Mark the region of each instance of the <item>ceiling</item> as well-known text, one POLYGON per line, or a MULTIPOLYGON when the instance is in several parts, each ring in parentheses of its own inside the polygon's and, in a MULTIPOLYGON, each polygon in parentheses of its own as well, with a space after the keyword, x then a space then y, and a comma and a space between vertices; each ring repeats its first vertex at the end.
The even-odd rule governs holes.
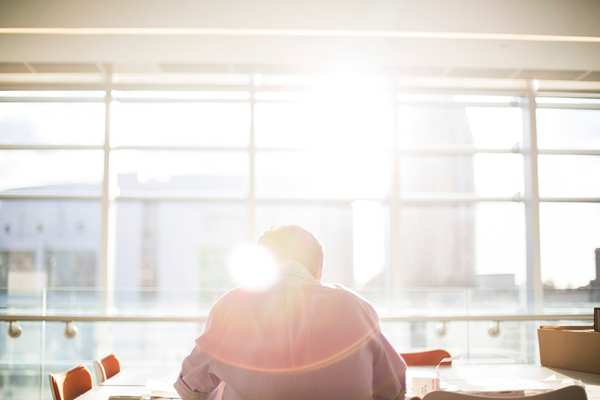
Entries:
POLYGON ((114 0, 0 0, 0 68, 0 73, 46 73, 116 71, 133 66, 155 72, 232 71, 319 69, 391 70, 402 75, 599 81, 600 71, 600 1, 573 0, 305 0, 301 2, 289 0, 208 0, 204 1, 114 0), (68 33, 1 33, 5 28, 66 28, 68 33), (541 38, 488 38, 485 34, 543 35, 541 38), (125 30, 115 34, 104 30, 113 28, 147 28, 152 30, 141 34, 125 30), (95 34, 69 33, 68 28, 98 28, 95 34), (186 29, 221 29, 216 32, 185 33, 186 29), (475 34, 470 38, 453 38, 456 33, 475 34), (394 37, 399 32, 413 35, 394 37), (168 33, 170 27, 181 31, 168 33), (432 38, 422 33, 435 33, 432 38))

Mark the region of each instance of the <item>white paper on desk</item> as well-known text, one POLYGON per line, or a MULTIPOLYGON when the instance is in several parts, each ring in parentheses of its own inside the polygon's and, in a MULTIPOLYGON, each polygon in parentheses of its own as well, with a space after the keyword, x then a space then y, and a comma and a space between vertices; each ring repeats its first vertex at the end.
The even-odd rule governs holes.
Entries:
POLYGON ((450 391, 465 391, 470 392, 495 391, 518 390, 533 390, 548 391, 549 387, 543 383, 535 381, 521 380, 502 378, 489 378, 487 379, 454 379, 442 381, 450 391))
POLYGON ((600 399, 600 386, 590 385, 586 385, 585 388, 588 398, 588 400, 595 400, 600 399))
POLYGON ((567 379, 561 380, 554 379, 539 381, 501 378, 491 378, 487 379, 458 379, 442 381, 442 388, 446 390, 474 394, 478 392, 490 391, 494 392, 505 391, 524 391, 524 395, 533 395, 552 391, 564 387, 576 384, 582 385, 580 381, 575 381, 567 379))
POLYGON ((442 363, 447 362, 455 361, 460 359, 462 355, 462 353, 460 353, 460 354, 442 359, 438 364, 436 367, 437 379, 440 380, 440 372, 439 368, 442 363))
POLYGON ((179 398, 179 395, 174 388, 172 384, 167 383, 148 379, 145 387, 151 390, 150 394, 151 398, 179 398))
POLYGON ((553 389, 557 389, 562 388, 568 386, 575 385, 580 386, 584 386, 582 382, 583 381, 578 380, 566 379, 557 379, 555 374, 551 375, 551 376, 540 382, 545 384, 549 387, 553 389))

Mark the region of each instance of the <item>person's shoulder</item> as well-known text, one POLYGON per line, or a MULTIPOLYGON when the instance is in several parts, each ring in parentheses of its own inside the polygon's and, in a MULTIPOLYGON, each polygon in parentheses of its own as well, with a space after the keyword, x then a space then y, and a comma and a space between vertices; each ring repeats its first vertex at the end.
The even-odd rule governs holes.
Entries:
POLYGON ((246 290, 244 290, 243 286, 239 286, 229 290, 222 295, 215 303, 212 307, 213 310, 225 307, 232 303, 244 302, 252 294, 246 290))
POLYGON ((338 297, 346 302, 352 302, 360 305, 374 312, 374 309, 370 302, 358 293, 353 290, 346 287, 340 284, 334 283, 323 283, 322 286, 324 288, 329 289, 329 293, 333 296, 338 297))
POLYGON ((328 291, 330 304, 335 304, 336 309, 353 310, 352 315, 362 315, 379 326, 379 316, 375 309, 369 301, 353 290, 339 284, 322 284, 322 287, 328 291))
POLYGON ((270 290, 260 291, 253 291, 242 285, 229 290, 220 297, 211 308, 210 314, 243 314, 250 310, 263 306, 270 296, 278 292, 276 287, 270 290))

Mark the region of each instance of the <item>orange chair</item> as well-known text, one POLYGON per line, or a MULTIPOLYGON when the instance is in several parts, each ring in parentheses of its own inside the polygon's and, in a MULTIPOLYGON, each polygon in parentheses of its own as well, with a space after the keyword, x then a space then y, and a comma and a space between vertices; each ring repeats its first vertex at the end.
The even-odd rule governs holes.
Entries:
POLYGON ((68 371, 58 374, 50 374, 49 376, 51 392, 54 400, 73 400, 92 389, 93 385, 92 380, 92 376, 88 368, 82 365, 80 365, 68 371))
MULTIPOLYGON (((451 356, 447 351, 439 349, 441 350, 436 350, 420 352, 412 353, 402 353, 400 354, 408 366, 437 366, 443 358, 447 358, 451 356)), ((450 366, 452 362, 451 361, 440 364, 446 366, 450 366)))
POLYGON ((96 377, 97 383, 101 383, 108 379, 112 377, 121 371, 121 367, 120 362, 117 356, 111 353, 110 355, 100 360, 94 360, 93 364, 94 372, 96 377))

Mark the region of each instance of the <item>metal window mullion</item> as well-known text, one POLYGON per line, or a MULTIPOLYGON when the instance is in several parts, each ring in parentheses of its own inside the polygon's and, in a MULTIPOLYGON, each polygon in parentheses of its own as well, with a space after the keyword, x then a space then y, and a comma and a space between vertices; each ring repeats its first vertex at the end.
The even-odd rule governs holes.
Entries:
POLYGON ((249 99, 191 99, 169 98, 120 98, 117 100, 121 103, 200 103, 198 104, 204 103, 215 104, 213 103, 234 104, 242 104, 246 103, 249 99))
POLYGON ((5 193, 0 193, 0 200, 101 200, 101 195, 87 194, 68 193, 42 194, 17 193, 5 193))
POLYGON ((587 104, 565 103, 540 103, 542 104, 537 104, 537 108, 544 109, 557 109, 562 110, 566 109, 575 110, 600 110, 600 104, 587 104))
POLYGON ((0 97, 0 103, 12 103, 16 102, 21 103, 103 103, 105 100, 101 98, 85 97, 80 98, 70 97, 66 98, 56 97, 0 97))
POLYGON ((105 146, 101 145, 63 145, 41 144, 0 144, 0 150, 103 150, 105 146))
POLYGON ((519 202, 524 200, 520 197, 474 197, 444 197, 441 196, 437 197, 400 197, 400 204, 418 204, 422 205, 433 204, 444 204, 467 203, 494 202, 519 202))
POLYGON ((548 149, 542 150, 538 149, 538 154, 553 155, 571 155, 596 156, 600 156, 600 150, 595 150, 565 149, 548 149))
POLYGON ((540 202, 557 203, 563 203, 561 202, 570 203, 600 203, 600 198, 589 198, 575 197, 571 198, 565 197, 561 197, 559 198, 540 198, 540 202))
POLYGON ((525 204, 526 225, 527 291, 527 307, 529 313, 541 313, 543 306, 543 291, 541 282, 540 241, 540 217, 539 206, 540 202, 538 186, 538 151, 537 144, 536 97, 534 82, 530 82, 530 90, 528 94, 523 100, 524 145, 523 147, 525 190, 524 200, 525 204))
POLYGON ((386 276, 386 289, 389 290, 398 289, 402 288, 401 273, 402 264, 401 259, 401 241, 400 230, 401 218, 400 183, 400 142, 399 137, 400 133, 399 122, 399 105, 398 96, 399 92, 397 87, 394 87, 393 106, 392 114, 393 116, 392 159, 392 177, 390 197, 390 207, 391 219, 390 223, 391 247, 391 263, 389 276, 386 276))
POLYGON ((491 108, 511 108, 518 107, 518 105, 506 102, 462 102, 440 101, 420 101, 416 100, 412 101, 408 100, 404 100, 400 102, 402 105, 416 107, 426 107, 437 108, 441 107, 452 108, 464 108, 468 107, 491 108))
POLYGON ((250 242, 255 240, 256 225, 255 216, 256 205, 255 184, 255 155, 256 151, 255 140, 255 107, 256 103, 255 96, 255 89, 251 90, 250 105, 250 133, 248 150, 249 158, 249 177, 248 200, 248 231, 250 242))
POLYGON ((483 149, 471 148, 445 148, 441 147, 437 148, 420 148, 415 147, 411 148, 403 148, 399 149, 400 154, 405 155, 461 155, 486 154, 521 154, 521 149, 490 149, 481 148, 483 149))
MULTIPOLYGON (((210 146, 161 146, 129 145, 112 146, 110 150, 131 150, 154 151, 192 151, 215 152, 219 152, 240 151, 247 152, 250 148, 246 146, 242 147, 210 146)), ((168 134, 168 131, 163 133, 168 134)))
POLYGON ((103 180, 101 202, 101 235, 100 258, 100 308, 108 313, 113 308, 114 300, 114 264, 112 248, 114 225, 115 222, 113 216, 114 211, 113 206, 113 200, 110 195, 110 153, 111 155, 110 138, 111 102, 112 100, 111 91, 107 90, 105 101, 106 106, 105 113, 105 139, 103 148, 104 154, 104 161, 103 180))

